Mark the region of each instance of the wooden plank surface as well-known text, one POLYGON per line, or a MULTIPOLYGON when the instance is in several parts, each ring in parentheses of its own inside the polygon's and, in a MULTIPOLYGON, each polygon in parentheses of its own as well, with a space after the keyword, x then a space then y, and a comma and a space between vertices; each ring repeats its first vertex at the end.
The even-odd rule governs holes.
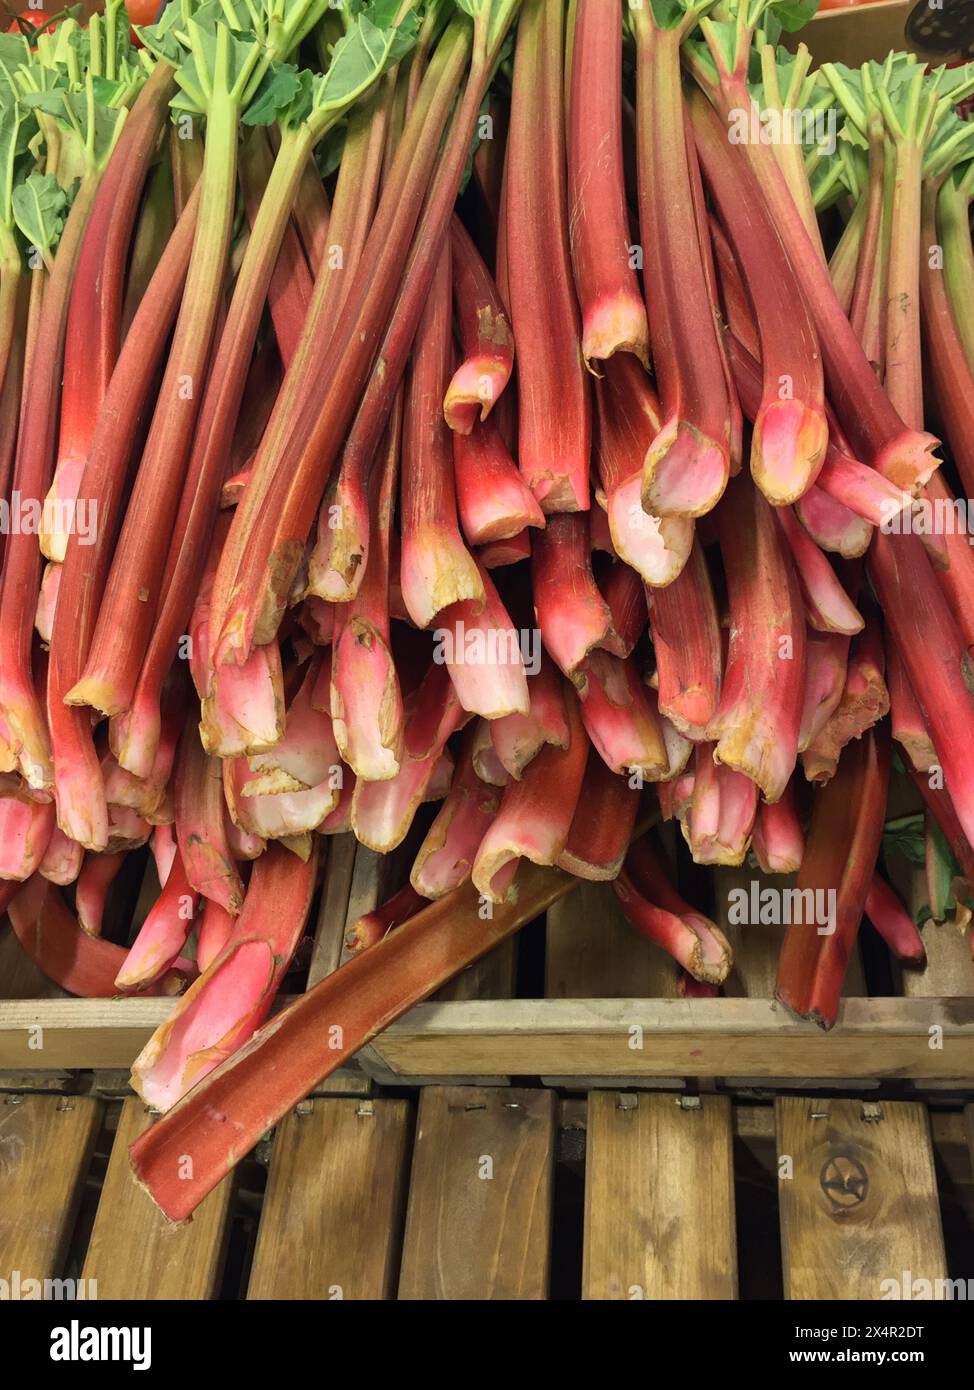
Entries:
POLYGON ((946 1277, 943 1238, 927 1111, 920 1103, 778 1097, 776 1115, 784 1292, 787 1299, 880 1299, 891 1292, 888 1282, 905 1278, 935 1281, 946 1277))
POLYGON ((381 1300, 395 1296, 412 1105, 406 1100, 348 1100, 327 1098, 304 1102, 286 1116, 276 1130, 248 1292, 249 1299, 381 1300))
POLYGON ((584 882, 571 894, 548 908, 546 926, 546 997, 565 999, 634 997, 656 998, 675 997, 678 967, 666 953, 637 933, 627 922, 608 883, 584 882))
POLYGON ((850 999, 843 1001, 836 1026, 829 1033, 792 1017, 769 1001, 744 999, 704 1000, 633 999, 472 1001, 467 1003, 419 1005, 381 1034, 371 1046, 386 1067, 398 1075, 459 1076, 504 1074, 576 1077, 699 1076, 830 1078, 974 1076, 974 1000, 850 999), (943 1028, 944 1048, 930 1049, 930 1028, 943 1028))
POLYGON ((692 1109, 673 1096, 594 1091, 589 1097, 585 1194, 585 1222, 582 1297, 591 1300, 632 1299, 695 1300, 736 1298, 737 1284, 731 1112, 728 1098, 709 1095, 696 1098, 692 1109))
POLYGON ((555 1136, 555 1095, 548 1090, 492 1090, 484 1088, 431 1087, 423 1091, 420 1101, 398 1298, 409 1300, 543 1300, 548 1290, 553 1157, 555 1136))
POLYGON ((189 1223, 174 1225, 168 1221, 134 1180, 128 1160, 128 1147, 149 1124, 151 1117, 140 1098, 124 1101, 83 1269, 84 1278, 97 1279, 99 1297, 132 1300, 196 1300, 213 1298, 218 1290, 228 1229, 233 1178, 229 1176, 204 1200, 189 1223))
POLYGON ((10 1281, 13 1271, 19 1271, 21 1280, 59 1277, 74 1224, 102 1113, 101 1102, 82 1097, 0 1095, 0 1279, 10 1281))

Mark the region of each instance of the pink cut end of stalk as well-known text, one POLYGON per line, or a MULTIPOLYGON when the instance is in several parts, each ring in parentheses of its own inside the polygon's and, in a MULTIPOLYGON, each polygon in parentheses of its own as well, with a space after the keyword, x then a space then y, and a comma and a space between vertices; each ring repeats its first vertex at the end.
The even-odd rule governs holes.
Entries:
POLYGON ((934 452, 940 447, 940 441, 933 435, 909 430, 897 438, 887 441, 877 452, 873 462, 877 471, 897 488, 915 491, 928 483, 941 464, 934 452))
MULTIPOLYGON (((507 721, 496 721, 478 720, 475 726, 473 753, 473 766, 479 778, 492 786, 505 786, 509 779, 509 774, 492 742, 492 735, 494 728, 505 725, 507 721)), ((554 741, 542 739, 532 753, 525 761, 525 766, 546 741, 554 741)), ((563 742, 557 745, 567 748, 569 740, 566 722, 563 742)), ((510 718, 521 718, 521 716, 513 716, 510 718)))
POLYGON ((846 455, 831 445, 825 463, 817 480, 818 488, 857 514, 873 526, 887 525, 912 505, 911 492, 896 487, 874 469, 846 455))
POLYGON ((850 559, 855 559, 865 554, 872 540, 873 527, 854 510, 814 483, 794 505, 794 511, 805 529, 820 549, 850 559))
POLYGON ((620 290, 610 297, 604 296, 586 308, 582 326, 582 351, 587 365, 591 366, 593 360, 604 361, 617 352, 631 352, 646 365, 648 361, 648 331, 645 308, 641 298, 635 291, 620 290))
POLYGON ((366 618, 353 618, 336 631, 336 644, 331 669, 330 705, 335 740, 343 761, 367 781, 381 781, 394 777, 400 768, 404 714, 402 696, 392 653, 382 635, 366 618))
POLYGON ((865 901, 865 914, 871 923, 898 960, 913 965, 922 965, 926 957, 925 949, 922 938, 912 918, 895 892, 877 872, 873 877, 865 901))
POLYGON ((256 648, 242 665, 220 665, 213 671, 210 692, 202 704, 201 738, 207 752, 224 758, 244 755, 273 747, 283 735, 284 707, 280 650, 276 641, 256 648))
POLYGON ((44 502, 39 537, 42 552, 48 560, 59 564, 64 562, 69 539, 72 533, 71 521, 79 493, 86 462, 86 458, 62 457, 58 462, 52 483, 44 502), (64 525, 64 519, 68 517, 68 525, 64 525))
POLYGON ((712 510, 722 496, 729 477, 729 454, 727 446, 704 437, 696 427, 686 421, 671 419, 666 421, 650 446, 645 461, 641 488, 642 504, 645 511, 654 516, 699 517, 712 510))
POLYGON ((174 962, 183 948, 195 921, 197 895, 187 880, 181 859, 177 853, 170 875, 159 897, 148 915, 116 976, 115 983, 120 990, 140 989, 156 981, 174 962))
POLYGON ((658 781, 668 776, 669 760, 657 711, 640 679, 632 659, 623 661, 607 652, 593 652, 577 676, 584 727, 593 745, 611 770, 619 775, 638 770, 647 780, 658 781))
POLYGON ((237 919, 227 911, 225 907, 211 899, 207 899, 204 905, 203 916, 199 931, 196 955, 197 964, 201 972, 205 971, 225 947, 237 919))
POLYGON ((68 837, 55 825, 39 868, 39 873, 50 882, 63 886, 73 883, 78 878, 84 854, 84 850, 82 846, 68 837))
POLYGON ((458 512, 465 537, 472 546, 515 537, 526 527, 545 527, 545 516, 533 494, 521 477, 496 425, 492 421, 485 425, 478 425, 466 434, 453 434, 454 472, 458 512))
POLYGON ((609 494, 607 512, 611 537, 616 553, 639 573, 645 582, 661 589, 676 580, 686 563, 693 545, 694 523, 690 518, 680 516, 660 517, 651 515, 642 508, 642 477, 635 473, 628 481, 617 487, 609 494))
POLYGON ((465 360, 451 378, 444 400, 444 417, 451 430, 461 435, 469 435, 478 421, 485 421, 510 378, 510 365, 492 358, 481 356, 465 360))
POLYGON ((38 869, 46 853, 55 824, 53 806, 50 802, 38 802, 7 796, 0 799, 0 879, 25 881, 38 869))
POLYGON ((466 882, 469 877, 482 840, 497 814, 501 799, 500 789, 483 782, 476 773, 472 759, 477 729, 473 725, 464 736, 463 752, 449 793, 417 853, 410 875, 412 890, 428 899, 435 899, 466 882))
POLYGON ((400 573, 402 597, 411 619, 417 627, 428 628, 443 610, 452 604, 469 601, 483 605, 485 597, 476 562, 455 528, 442 525, 431 519, 424 524, 406 531, 402 538, 400 573))
POLYGON ((827 558, 799 523, 789 507, 776 509, 775 515, 791 549, 809 624, 816 630, 852 636, 863 630, 864 620, 844 589, 827 558))
POLYGON ((54 791, 58 825, 64 833, 90 851, 98 852, 106 849, 109 833, 109 818, 100 769, 92 749, 91 766, 84 766, 60 764, 57 769, 54 791))
POLYGON ((796 873, 800 868, 804 852, 804 836, 795 809, 792 787, 789 783, 789 788, 781 799, 773 805, 763 802, 759 805, 752 838, 752 847, 762 871, 769 874, 796 873))
POLYGON ((762 408, 754 427, 751 458, 752 475, 764 494, 773 505, 782 505, 794 502, 815 482, 825 457, 828 443, 828 425, 823 411, 809 406, 804 402, 792 399, 772 401, 762 408))
POLYGON ((350 955, 355 955, 377 943, 427 905, 428 896, 419 892, 410 884, 406 884, 393 897, 370 912, 358 918, 346 931, 344 941, 345 948, 350 955))
POLYGON ((441 613, 434 637, 442 651, 434 653, 434 660, 444 660, 462 709, 490 720, 514 714, 528 715, 530 699, 518 632, 514 628, 487 570, 479 568, 486 601, 483 607, 471 602, 453 604, 441 613))
POLYGON ((671 887, 661 884, 655 871, 649 878, 642 875, 630 852, 623 870, 613 884, 615 894, 627 919, 636 930, 667 952, 696 979, 707 984, 720 985, 731 971, 732 953, 729 943, 714 923, 682 902, 671 887))

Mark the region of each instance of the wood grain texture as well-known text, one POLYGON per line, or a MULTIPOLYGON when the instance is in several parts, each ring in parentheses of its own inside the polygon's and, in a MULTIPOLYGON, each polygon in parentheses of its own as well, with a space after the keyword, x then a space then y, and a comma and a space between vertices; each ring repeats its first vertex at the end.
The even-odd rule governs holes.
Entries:
POLYGON ((775 1100, 779 1173, 779 1198, 785 1297, 789 1299, 881 1299, 885 1280, 900 1280, 908 1270, 915 1279, 941 1280, 947 1275, 928 1118, 925 1106, 910 1102, 877 1102, 789 1097, 775 1100))
POLYGON ((84 1277, 97 1279, 99 1297, 132 1300, 196 1300, 213 1298, 219 1289, 232 1197, 232 1174, 204 1200, 189 1223, 178 1225, 169 1222, 135 1181, 128 1160, 128 1147, 152 1120, 140 1098, 124 1101, 83 1270, 84 1277))
POLYGON ((60 1096, 0 1096, 0 1279, 9 1280, 13 1271, 19 1270, 21 1279, 42 1279, 60 1277, 102 1115, 102 1103, 88 1098, 60 1096))
POLYGON ((501 1090, 429 1087, 421 1093, 399 1291, 400 1300, 542 1300, 547 1296, 556 1108, 554 1092, 543 1090, 501 1090))
POLYGON ((735 1299, 737 1282, 731 1110, 727 1097, 702 1096, 698 1108, 684 1108, 675 1097, 662 1095, 597 1092, 589 1095, 585 1195, 585 1222, 582 1297, 591 1300, 634 1299, 735 1299))
POLYGON ((678 969, 672 958, 629 926, 608 883, 586 882, 548 910, 546 928, 546 997, 564 999, 633 997, 675 998, 678 969))
POLYGON ((327 1098, 306 1102, 287 1115, 276 1130, 248 1292, 248 1299, 285 1299, 380 1300, 395 1296, 412 1105, 404 1100, 348 1100, 327 1098))

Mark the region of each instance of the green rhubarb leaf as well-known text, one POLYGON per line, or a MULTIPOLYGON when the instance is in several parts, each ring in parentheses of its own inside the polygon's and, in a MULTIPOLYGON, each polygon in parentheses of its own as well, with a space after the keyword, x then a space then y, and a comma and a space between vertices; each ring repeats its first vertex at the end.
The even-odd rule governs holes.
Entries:
POLYGON ((805 26, 816 14, 820 6, 820 0, 781 0, 781 2, 773 4, 771 8, 774 17, 786 32, 796 32, 805 26))
POLYGON ((926 842, 923 813, 918 813, 890 820, 885 824, 882 839, 882 852, 885 858, 898 856, 904 858, 913 865, 922 866, 926 864, 926 842))
POLYGON ((16 91, 14 73, 21 67, 31 62, 31 52, 26 40, 19 34, 0 34, 0 100, 4 99, 5 91, 16 91))
POLYGON ((89 77, 90 91, 69 91, 62 88, 46 91, 25 93, 22 98, 24 105, 44 112, 51 116, 61 128, 73 132, 84 147, 88 158, 98 165, 102 165, 112 150, 120 128, 120 113, 117 109, 99 104, 94 91, 96 79, 89 77))
POLYGON ((364 95, 387 67, 395 65, 410 51, 416 42, 419 27, 417 17, 410 12, 399 26, 378 27, 365 13, 358 16, 346 35, 335 44, 329 69, 315 81, 313 96, 313 109, 316 118, 324 120, 352 105, 364 95))
POLYGON ((30 110, 17 101, 6 105, 0 105, 0 219, 6 227, 13 225, 12 194, 22 172, 23 159, 31 140, 37 132, 36 118, 30 110))
POLYGON ((267 126, 280 121, 291 126, 297 124, 310 112, 313 74, 306 71, 300 72, 292 65, 278 64, 266 72, 254 97, 242 118, 244 124, 254 126, 267 126))
POLYGON ((192 47, 176 71, 176 81, 180 90, 171 102, 171 108, 196 114, 206 114, 212 101, 219 98, 232 99, 243 105, 248 103, 262 79, 266 65, 261 63, 262 51, 254 33, 236 31, 223 24, 210 26, 210 16, 201 11, 188 21, 185 28, 192 47))
POLYGON ((12 206, 14 221, 30 245, 41 251, 46 261, 49 261, 63 228, 69 200, 68 195, 53 176, 34 171, 12 191, 12 206))

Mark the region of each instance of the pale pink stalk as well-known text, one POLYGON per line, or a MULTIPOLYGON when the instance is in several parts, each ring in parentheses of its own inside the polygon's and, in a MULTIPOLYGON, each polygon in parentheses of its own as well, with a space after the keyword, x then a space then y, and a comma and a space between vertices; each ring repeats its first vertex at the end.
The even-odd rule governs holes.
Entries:
POLYGON ((221 764, 202 749, 196 727, 190 722, 184 733, 176 762, 174 791, 176 835, 180 858, 187 880, 198 893, 208 900, 217 902, 234 917, 239 913, 244 896, 243 884, 226 837, 221 764))
POLYGON ((494 782, 495 773, 487 780, 502 786, 507 774, 517 780, 522 777, 525 769, 547 743, 566 750, 571 739, 565 712, 562 678, 546 653, 542 652, 538 671, 528 677, 530 708, 527 714, 515 713, 476 727, 478 734, 485 726, 500 766, 502 781, 494 782))
POLYGON ((400 771, 394 778, 380 782, 356 781, 352 802, 352 825, 359 841, 379 853, 389 852, 402 842, 412 822, 416 809, 424 798, 447 739, 467 720, 445 666, 435 663, 429 670, 421 685, 409 698, 400 771))
POLYGON ((841 700, 827 723, 802 755, 805 774, 808 780, 822 784, 834 777, 842 749, 853 739, 858 739, 884 717, 889 709, 889 693, 884 679, 885 663, 883 640, 877 616, 870 615, 864 629, 853 645, 841 700))
POLYGON ((810 631, 806 642, 806 663, 805 690, 798 745, 799 752, 804 752, 823 730, 840 703, 845 685, 851 639, 840 634, 810 631))
POLYGON ((486 569, 478 567, 487 602, 464 601, 450 605, 439 614, 435 633, 434 660, 442 660, 446 666, 462 709, 492 721, 513 714, 527 715, 531 706, 520 644, 520 637, 486 569))
POLYGON ((160 886, 165 886, 175 860, 177 849, 174 824, 164 824, 156 827, 152 833, 150 846, 160 886))
POLYGON ((831 442, 825 462, 817 480, 817 487, 861 517, 873 527, 887 524, 912 505, 912 496, 908 491, 898 488, 875 470, 851 458, 831 442))
POLYGON ((240 862, 248 862, 257 859, 264 851, 266 847, 266 842, 261 836, 243 829, 232 822, 228 808, 224 815, 224 825, 227 841, 234 859, 240 862))
POLYGON ((0 879, 24 881, 39 869, 48 848, 55 826, 54 802, 37 801, 16 795, 0 796, 0 879))
POLYGON ((743 862, 750 843, 758 805, 758 788, 750 778, 728 766, 714 762, 714 750, 711 745, 697 744, 696 751, 693 797, 688 813, 682 825, 684 835, 696 863, 736 866, 743 862))
MULTIPOLYGON (((647 375, 633 355, 622 353, 604 364, 604 377, 595 382, 598 422, 596 464, 605 498, 612 550, 641 574, 646 583, 662 587, 672 583, 685 565, 693 540, 694 522, 684 517, 657 518, 644 510, 641 495, 643 466, 647 451, 660 427, 660 406, 647 375)), ((592 517, 598 520, 601 509, 597 508, 592 517)))
POLYGON ((197 964, 201 972, 205 971, 219 955, 226 945, 234 928, 236 920, 220 903, 208 898, 204 903, 197 941, 196 954, 197 964))
POLYGON ((480 845, 472 871, 473 883, 482 896, 495 903, 503 903, 511 891, 522 857, 538 865, 554 865, 565 850, 583 782, 590 743, 582 726, 577 700, 572 690, 565 686, 563 692, 571 740, 566 750, 547 744, 528 766, 520 780, 510 782, 504 791, 499 810, 480 845))
POLYGON ((197 893, 188 880, 178 851, 172 868, 158 899, 151 909, 116 976, 115 983, 119 989, 142 989, 158 980, 179 956, 193 927, 197 911, 197 893))
MULTIPOLYGON (((495 725, 503 725, 506 721, 491 722, 482 719, 475 722, 473 754, 473 763, 478 776, 484 781, 493 786, 505 786, 509 779, 509 773, 499 757, 492 741, 492 731, 495 725)), ((564 742, 558 746, 568 747, 568 731, 565 723, 564 742)), ((560 683, 556 691, 556 700, 562 701, 560 683)), ((552 725, 552 729, 560 729, 561 725, 556 718, 552 725)), ((538 752, 547 740, 541 740, 534 752, 538 752)), ((563 704, 561 720, 564 721, 563 704)), ((511 716, 511 718, 522 718, 522 716, 511 716)))
POLYGON ((317 856, 313 853, 306 864, 277 845, 256 863, 244 908, 225 947, 208 966, 153 1035, 132 1066, 132 1084, 146 1103, 166 1112, 215 1067, 242 1046, 265 1019, 303 932, 316 880, 317 856))
MULTIPOLYGON (((131 807, 147 818, 151 818, 161 806, 171 779, 178 741, 186 722, 187 704, 182 678, 173 678, 163 693, 160 728, 152 761, 144 775, 137 775, 121 765, 115 752, 102 758, 101 767, 107 802, 131 807)), ((119 722, 122 715, 109 722, 109 741, 122 732, 119 722)))
POLYGON ((873 527, 855 511, 815 484, 794 505, 793 511, 806 531, 821 550, 838 554, 847 559, 858 558, 867 552, 872 539, 873 527))
POLYGON ((527 527, 545 527, 545 517, 534 495, 519 473, 496 422, 492 419, 484 423, 476 423, 468 434, 455 433, 453 439, 453 461, 457 506, 463 532, 469 544, 478 546, 515 537, 527 527))
POLYGON ((613 884, 614 892, 627 919, 638 932, 666 951, 695 978, 705 983, 719 985, 726 979, 732 964, 732 949, 723 934, 714 923, 686 903, 675 890, 648 836, 644 836, 633 845, 627 854, 622 872, 613 884))
POLYGON ((793 781, 780 800, 772 805, 762 801, 759 805, 753 831, 752 847, 762 871, 769 874, 786 874, 798 872, 804 853, 804 836, 795 808, 793 781))
POLYGON ((334 807, 317 827, 317 833, 324 835, 352 833, 352 803, 357 779, 350 769, 343 767, 340 770, 341 781, 337 801, 334 807))
POLYGON ((37 604, 34 623, 35 629, 42 642, 46 645, 50 645, 62 569, 61 563, 48 562, 44 568, 37 604))
POLYGON ((55 884, 65 886, 76 881, 80 872, 84 853, 83 847, 69 837, 56 824, 38 870, 42 877, 55 884))
POLYGON ((275 639, 255 649, 242 665, 222 665, 215 669, 209 693, 202 703, 201 737, 207 752, 222 758, 242 756, 273 748, 283 735, 284 701, 280 646, 275 639))
POLYGON ((604 651, 593 651, 576 676, 584 726, 590 740, 608 766, 616 773, 638 772, 649 781, 664 780, 669 774, 669 759, 657 710, 631 658, 623 660, 604 651))
POLYGON ((106 849, 110 852, 115 852, 121 849, 128 850, 139 848, 146 843, 154 833, 152 824, 146 819, 130 808, 113 805, 108 805, 108 832, 106 849))
POLYGON ((482 781, 474 770, 473 751, 476 726, 468 726, 451 788, 416 855, 410 875, 410 882, 416 893, 427 899, 435 899, 468 880, 482 840, 497 814, 501 799, 501 790, 482 781))
POLYGON ((864 620, 843 587, 828 559, 798 521, 790 507, 778 507, 775 514, 790 549, 810 626, 818 631, 839 633, 850 637, 861 631, 864 625, 864 620))

